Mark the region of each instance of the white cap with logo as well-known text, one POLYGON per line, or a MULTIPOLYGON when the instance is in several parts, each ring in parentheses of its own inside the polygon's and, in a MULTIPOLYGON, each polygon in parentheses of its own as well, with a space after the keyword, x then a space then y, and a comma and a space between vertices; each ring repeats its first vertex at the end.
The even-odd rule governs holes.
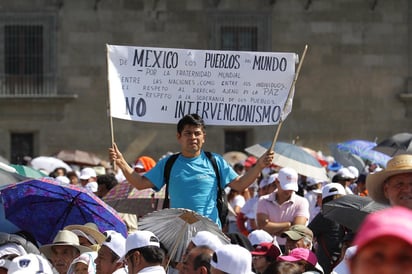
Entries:
POLYGON ((219 246, 223 245, 222 241, 214 234, 208 231, 200 231, 196 233, 196 234, 192 239, 191 241, 197 246, 207 246, 213 250, 216 250, 219 246))
POLYGON ((160 247, 160 243, 159 239, 155 236, 155 234, 149 231, 136 231, 130 234, 129 234, 126 240, 126 246, 125 255, 131 250, 148 246, 153 246, 161 248, 160 247))
POLYGON ((7 273, 22 274, 35 274, 39 273, 46 274, 53 274, 52 268, 50 264, 47 259, 40 255, 34 254, 29 254, 23 255, 15 258, 10 262, 7 273))
POLYGON ((346 195, 346 192, 344 187, 339 183, 327 183, 322 189, 322 199, 335 195, 346 195))
POLYGON ((289 190, 298 191, 298 175, 296 171, 292 168, 288 167, 285 167, 279 170, 279 172, 278 179, 280 183, 281 188, 284 190, 289 190))
POLYGON ((227 244, 219 247, 214 253, 211 262, 211 266, 226 273, 231 274, 251 274, 253 273, 251 268, 252 264, 252 257, 250 251, 243 247, 239 245, 231 244, 227 244))
POLYGON ((106 235, 106 239, 102 244, 102 246, 106 246, 107 247, 111 250, 120 258, 124 257, 126 253, 125 251, 126 249, 126 238, 121 234, 115 231, 111 230, 108 230, 103 233, 106 235))

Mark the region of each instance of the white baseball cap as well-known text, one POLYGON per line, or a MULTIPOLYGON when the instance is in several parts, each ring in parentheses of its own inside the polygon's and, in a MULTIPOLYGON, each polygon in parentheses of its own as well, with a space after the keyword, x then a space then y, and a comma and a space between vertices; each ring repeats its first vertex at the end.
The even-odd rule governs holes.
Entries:
POLYGON ((213 250, 216 250, 219 246, 223 245, 222 241, 218 238, 218 236, 208 231, 200 231, 196 233, 196 234, 192 239, 191 241, 196 245, 194 246, 207 246, 213 250))
POLYGON ((272 174, 262 179, 259 185, 259 187, 260 189, 269 185, 276 181, 277 178, 278 180, 278 173, 273 173, 275 174, 272 174))
POLYGON ((211 266, 226 273, 231 274, 251 274, 253 273, 251 269, 252 263, 252 257, 250 251, 243 247, 239 245, 231 244, 227 244, 219 247, 213 254, 211 262, 211 266))
POLYGON ((106 239, 102 244, 102 246, 106 246, 107 247, 115 253, 119 258, 123 258, 125 256, 126 252, 125 253, 126 247, 126 238, 121 234, 113 230, 108 230, 103 233, 106 235, 106 239))
POLYGON ((7 273, 20 274, 35 274, 39 273, 44 274, 53 274, 52 268, 50 264, 47 259, 40 255, 35 254, 31 253, 14 258, 9 265, 7 273))
POLYGON ((259 229, 254 230, 248 234, 248 238, 252 245, 253 246, 257 245, 263 242, 273 242, 274 238, 267 232, 265 230, 259 229))
POLYGON ((70 180, 67 176, 61 175, 62 176, 57 176, 55 179, 61 183, 64 184, 70 184, 70 180))
POLYGON ((347 169, 352 173, 355 178, 358 178, 359 176, 359 170, 354 166, 348 166, 347 169))
POLYGON ((139 161, 133 165, 133 168, 137 168, 144 169, 145 168, 142 162, 140 161, 139 161))
POLYGON ((343 186, 339 183, 327 183, 322 189, 322 199, 335 195, 346 195, 346 192, 343 186))
POLYGON ((126 240, 126 246, 125 255, 131 250, 143 247, 150 246, 155 246, 160 248, 160 243, 159 239, 155 236, 155 234, 149 231, 136 231, 130 234, 129 234, 126 240))
POLYGON ((314 178, 312 177, 308 177, 306 182, 307 186, 312 186, 316 185, 320 183, 321 184, 325 183, 324 182, 323 180, 314 178))
POLYGON ((92 177, 97 177, 96 172, 93 168, 87 167, 81 170, 79 178, 82 180, 87 180, 92 177))
POLYGON ((348 169, 348 168, 344 167, 340 169, 339 169, 336 175, 340 176, 339 177, 339 178, 344 179, 354 179, 356 178, 354 174, 348 169))
POLYGON ((279 172, 278 179, 280 183, 281 188, 284 190, 289 190, 298 191, 298 174, 293 168, 285 167, 279 170, 279 172))

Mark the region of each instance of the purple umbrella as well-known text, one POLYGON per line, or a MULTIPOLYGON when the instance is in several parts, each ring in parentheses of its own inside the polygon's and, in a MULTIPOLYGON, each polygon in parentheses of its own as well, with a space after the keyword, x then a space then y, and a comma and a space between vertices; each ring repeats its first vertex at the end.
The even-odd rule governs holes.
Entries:
POLYGON ((42 244, 51 243, 58 231, 68 225, 77 224, 84 224, 90 222, 95 223, 101 232, 108 230, 114 230, 122 234, 127 237, 127 229, 125 224, 114 209, 113 209, 94 194, 83 188, 72 185, 63 184, 50 178, 42 178, 27 180, 19 183, 15 183, 1 188, 0 193, 5 212, 6 218, 11 222, 20 228, 29 232, 42 244))

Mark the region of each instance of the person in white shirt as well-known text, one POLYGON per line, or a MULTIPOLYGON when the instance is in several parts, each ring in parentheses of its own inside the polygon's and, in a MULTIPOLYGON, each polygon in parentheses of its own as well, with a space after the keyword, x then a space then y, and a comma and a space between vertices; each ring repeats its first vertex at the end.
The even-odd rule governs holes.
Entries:
POLYGON ((95 170, 94 169, 90 167, 86 167, 81 170, 79 178, 80 180, 81 185, 88 190, 94 193, 98 191, 97 175, 95 170))
POLYGON ((161 264, 162 264, 165 255, 163 251, 160 247, 160 241, 152 232, 148 231, 137 231, 128 235, 126 241, 126 254, 123 261, 127 264, 128 273, 131 274, 141 273, 162 274, 166 274, 165 270, 161 264))

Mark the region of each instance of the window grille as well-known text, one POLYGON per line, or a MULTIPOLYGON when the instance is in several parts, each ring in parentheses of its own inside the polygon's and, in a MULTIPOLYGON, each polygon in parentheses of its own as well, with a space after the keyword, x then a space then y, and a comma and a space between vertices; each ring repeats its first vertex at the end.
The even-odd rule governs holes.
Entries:
POLYGON ((227 130, 225 132, 225 152, 232 151, 243 151, 246 147, 247 131, 245 130, 239 130, 235 131, 229 130, 231 131, 227 130))
POLYGON ((209 34, 210 32, 209 48, 219 50, 231 50, 254 51, 269 51, 271 43, 270 26, 271 18, 269 13, 247 13, 220 12, 216 13, 210 13, 208 17, 209 23, 209 34))
POLYGON ((221 26, 221 50, 230 50, 253 51, 257 51, 257 43, 258 45, 257 37, 258 29, 254 26, 221 26))
POLYGON ((45 15, 22 15, 18 13, 16 14, 7 14, 2 17, 0 13, 0 97, 44 97, 56 95, 55 43, 54 38, 55 36, 54 17, 45 15))

